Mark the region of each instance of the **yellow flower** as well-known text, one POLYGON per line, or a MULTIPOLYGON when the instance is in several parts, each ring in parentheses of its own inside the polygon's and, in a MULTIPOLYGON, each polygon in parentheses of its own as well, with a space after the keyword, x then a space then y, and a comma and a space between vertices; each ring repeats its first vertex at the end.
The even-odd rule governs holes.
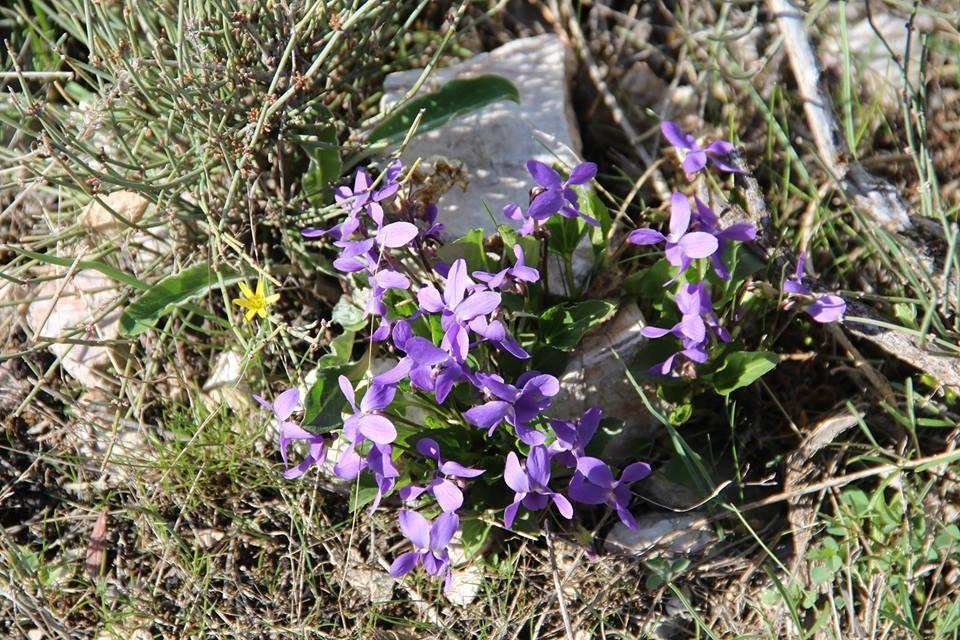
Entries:
POLYGON ((256 314, 262 318, 266 318, 268 306, 273 303, 279 300, 279 294, 274 294, 270 296, 265 296, 265 289, 263 281, 258 279, 256 286, 256 292, 253 292, 245 282, 239 282, 242 297, 232 300, 233 303, 246 309, 244 321, 249 322, 256 314))

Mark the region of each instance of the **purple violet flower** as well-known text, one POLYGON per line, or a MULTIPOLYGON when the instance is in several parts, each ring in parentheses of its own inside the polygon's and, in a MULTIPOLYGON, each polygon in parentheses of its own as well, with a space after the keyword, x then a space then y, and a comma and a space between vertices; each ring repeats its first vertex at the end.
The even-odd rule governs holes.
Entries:
POLYGON ((531 200, 528 210, 525 214, 519 204, 510 203, 504 207, 503 213, 508 219, 522 223, 519 232, 521 236, 533 235, 536 227, 535 222, 543 221, 558 213, 569 218, 580 217, 590 225, 598 227, 600 222, 580 211, 578 195, 569 185, 582 185, 593 179, 597 172, 597 166, 590 162, 584 162, 573 168, 568 179, 564 181, 558 172, 544 163, 531 159, 526 164, 526 168, 538 185, 532 192, 531 200))
MULTIPOLYGON (((786 279, 782 284, 782 289, 789 294, 809 298, 813 298, 813 302, 805 306, 803 310, 819 323, 828 323, 841 321, 846 311, 846 303, 841 297, 831 294, 815 296, 810 288, 802 284, 802 279, 804 271, 806 256, 805 252, 801 252, 798 257, 796 269, 793 278, 786 279)), ((790 308, 794 302, 789 301, 785 308, 790 308)))
MULTIPOLYGON (((650 368, 648 372, 654 375, 659 375, 675 377, 679 377, 681 373, 677 371, 677 367, 683 365, 691 363, 701 364, 707 361, 708 355, 702 344, 684 341, 684 348, 673 354, 664 361, 650 368)), ((694 372, 692 368, 683 367, 682 372, 691 376, 694 372)))
POLYGON ((373 183, 364 167, 358 168, 355 174, 354 184, 353 188, 342 186, 335 190, 335 200, 343 208, 352 213, 364 209, 373 220, 382 220, 383 210, 380 203, 394 196, 399 189, 399 185, 396 181, 402 171, 401 161, 394 161, 387 168, 383 186, 376 191, 372 190, 373 183))
POLYGON ((712 265, 718 277, 724 280, 729 280, 731 276, 728 270, 721 260, 727 242, 732 241, 746 242, 756 239, 756 229, 754 225, 748 222, 736 223, 725 229, 720 230, 718 216, 695 195, 694 199, 697 211, 693 216, 698 225, 699 230, 710 234, 718 239, 718 247, 716 252, 710 256, 712 265))
POLYGON ((380 255, 379 251, 374 251, 374 244, 380 249, 387 248, 397 248, 405 246, 418 236, 419 231, 414 224, 402 221, 382 225, 382 218, 377 223, 377 229, 374 237, 357 240, 337 240, 334 244, 341 248, 341 254, 333 263, 334 267, 341 271, 349 273, 366 269, 372 274, 377 273, 380 255))
POLYGON ((469 370, 463 365, 463 361, 452 356, 449 352, 434 345, 428 340, 417 335, 406 340, 403 347, 411 364, 409 372, 411 383, 417 388, 435 393, 438 404, 442 404, 446 399, 454 384, 468 378, 469 370))
POLYGON ((413 224, 409 222, 400 221, 383 225, 379 225, 375 239, 376 244, 383 248, 398 248, 408 245, 412 240, 418 236, 419 232, 418 228, 413 224))
POLYGON ((430 284, 418 290, 418 299, 420 310, 429 313, 442 313, 441 323, 444 334, 440 347, 461 362, 466 358, 469 346, 468 323, 478 317, 491 313, 500 305, 501 297, 499 293, 488 291, 476 291, 467 297, 468 287, 475 285, 466 272, 466 261, 458 258, 451 266, 446 279, 443 294, 430 284))
POLYGON ((466 467, 459 463, 451 460, 446 460, 441 457, 438 443, 434 439, 424 438, 418 441, 416 448, 422 455, 437 461, 438 473, 433 480, 424 487, 409 485, 400 490, 400 497, 405 501, 414 501, 425 492, 433 495, 443 512, 454 512, 463 505, 463 494, 456 480, 462 478, 473 478, 483 474, 485 470, 466 467))
POLYGON ((378 444, 391 444, 396 438, 397 432, 392 422, 380 412, 392 402, 396 391, 395 387, 373 384, 368 390, 361 401, 359 409, 356 404, 354 390, 347 376, 341 375, 338 380, 340 388, 355 413, 345 420, 343 429, 344 435, 350 442, 357 442, 359 435, 378 444))
POLYGON ((550 419, 549 423, 556 436, 555 441, 551 443, 548 449, 553 459, 570 468, 575 468, 577 464, 577 459, 585 455, 585 450, 594 436, 599 426, 603 411, 598 407, 593 407, 586 410, 579 420, 574 422, 550 419))
POLYGON ((360 209, 348 212, 347 217, 341 222, 328 229, 308 228, 301 229, 301 235, 306 238, 310 239, 322 237, 328 234, 336 240, 341 240, 354 234, 360 227, 360 222, 359 217, 360 209))
POLYGON ((378 507, 383 496, 393 489, 400 474, 392 459, 392 446, 374 443, 367 455, 366 462, 366 468, 370 470, 378 487, 378 491, 370 507, 370 513, 374 512, 378 507))
POLYGON ((580 211, 578 196, 569 185, 581 185, 587 183, 594 178, 597 172, 597 165, 590 162, 581 163, 573 168, 568 179, 564 181, 558 172, 551 167, 536 160, 529 160, 525 166, 540 188, 533 197, 529 209, 528 216, 535 220, 545 220, 557 213, 569 218, 581 217, 592 226, 599 227, 599 222, 580 211))
POLYGON ((421 239, 425 240, 431 238, 440 240, 440 234, 444 228, 443 224, 437 222, 439 210, 436 204, 430 203, 426 205, 426 228, 420 234, 421 239))
POLYGON ((671 212, 668 235, 664 236, 661 232, 648 228, 637 229, 630 233, 627 239, 631 244, 644 245, 666 243, 665 256, 670 264, 680 268, 676 276, 665 284, 673 283, 691 264, 693 259, 706 258, 717 252, 719 245, 718 239, 712 234, 701 231, 689 231, 691 216, 690 200, 680 192, 673 192, 671 199, 671 212))
POLYGON ((640 332, 645 337, 655 339, 671 333, 689 344, 702 344, 706 339, 706 331, 708 327, 724 342, 729 342, 731 337, 727 330, 720 325, 717 317, 713 310, 710 295, 703 283, 683 284, 675 297, 675 301, 682 315, 681 321, 669 329, 650 326, 643 327, 640 332))
POLYGON ((335 244, 341 248, 341 253, 333 262, 334 268, 345 273, 352 273, 366 269, 371 271, 378 262, 377 254, 373 251, 375 239, 371 238, 354 241, 338 240, 335 244))
POLYGON ((551 475, 549 454, 545 446, 533 446, 523 467, 520 463, 517 454, 512 451, 507 455, 503 481, 515 492, 514 501, 504 510, 504 524, 507 529, 511 528, 521 504, 528 510, 535 511, 543 509, 552 501, 563 518, 572 519, 574 509, 566 497, 550 489, 548 485, 551 475))
POLYGON ((527 425, 551 404, 551 398, 559 393, 559 380, 554 376, 533 371, 524 374, 516 381, 519 387, 505 383, 499 375, 479 373, 475 375, 475 385, 489 397, 496 398, 466 411, 463 416, 472 424, 486 430, 490 436, 501 422, 505 421, 515 428, 517 436, 525 443, 531 445, 542 445, 545 440, 544 434, 527 425))
POLYGON ((285 391, 278 395, 272 404, 257 395, 253 395, 254 400, 274 414, 279 428, 280 436, 280 452, 285 467, 284 478, 293 479, 302 475, 313 465, 322 463, 325 457, 325 439, 320 435, 308 432, 289 418, 300 404, 300 393, 298 389, 294 388, 285 391), (290 441, 301 440, 309 442, 309 453, 296 467, 290 468, 288 458, 287 451, 290 441))
POLYGON ((416 511, 404 510, 399 513, 399 524, 404 535, 414 546, 415 551, 403 553, 395 559, 390 568, 389 573, 393 578, 399 578, 413 571, 419 563, 429 575, 436 577, 445 573, 445 591, 449 591, 452 585, 450 569, 450 560, 447 547, 459 527, 459 517, 454 513, 442 513, 431 523, 416 511))
POLYGON ((638 524, 628 509, 633 497, 628 486, 632 483, 650 476, 651 468, 646 462, 636 462, 629 465, 623 471, 619 480, 615 479, 609 467, 597 458, 583 456, 578 459, 576 471, 570 482, 568 493, 571 499, 584 504, 605 504, 615 509, 622 522, 630 529, 638 529, 638 524))
POLYGON ((513 252, 516 258, 515 266, 503 269, 495 274, 479 271, 473 272, 473 277, 477 280, 485 283, 489 289, 500 289, 507 285, 523 282, 528 283, 537 282, 540 277, 539 270, 526 265, 523 250, 518 242, 513 246, 513 252))
POLYGON ((501 321, 495 320, 488 322, 484 316, 479 316, 468 323, 469 328, 499 349, 507 352, 519 359, 527 359, 531 357, 507 330, 501 321))
POLYGON ((353 188, 342 186, 335 190, 335 200, 348 214, 344 221, 326 230, 310 228, 301 230, 303 237, 314 238, 330 234, 336 240, 341 240, 350 236, 360 228, 359 213, 364 211, 379 224, 383 222, 383 209, 381 203, 394 196, 400 187, 396 180, 402 171, 402 165, 399 160, 390 164, 387 168, 383 186, 379 190, 372 191, 373 182, 365 169, 361 167, 356 170, 353 188))
POLYGON ((352 480, 365 469, 371 469, 378 486, 378 492, 370 511, 376 510, 383 495, 392 490, 399 472, 392 462, 392 449, 389 445, 395 440, 397 434, 395 426, 381 411, 392 403, 396 390, 394 386, 372 384, 357 407, 353 388, 346 376, 339 376, 339 384, 342 392, 348 401, 354 413, 344 421, 343 436, 351 444, 344 451, 340 459, 334 468, 334 473, 343 480, 352 480), (367 440, 372 441, 372 446, 364 460, 356 451, 356 446, 367 440))
POLYGON ((692 180, 695 174, 705 168, 708 161, 722 171, 736 173, 744 173, 741 169, 723 159, 735 150, 734 146, 728 141, 714 141, 705 148, 701 147, 693 136, 682 131, 675 122, 664 120, 661 124, 661 131, 670 144, 676 148, 682 157, 682 166, 687 175, 688 179, 692 180))
POLYGON ((529 213, 525 213, 518 203, 508 203, 502 210, 504 216, 510 220, 522 223, 518 230, 519 235, 523 237, 533 235, 536 229, 534 218, 529 215, 529 213))

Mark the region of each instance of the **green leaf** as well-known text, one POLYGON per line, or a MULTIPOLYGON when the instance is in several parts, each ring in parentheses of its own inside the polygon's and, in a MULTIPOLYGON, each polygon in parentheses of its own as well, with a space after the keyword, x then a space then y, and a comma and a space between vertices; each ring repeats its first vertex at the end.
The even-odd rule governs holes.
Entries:
POLYGON ((460 238, 439 248, 437 254, 439 259, 449 264, 460 258, 465 260, 470 272, 477 270, 489 270, 490 268, 484 248, 484 233, 482 228, 475 228, 460 238))
POLYGON ((611 216, 607 207, 593 190, 578 186, 573 186, 578 195, 581 211, 599 222, 599 227, 589 226, 590 235, 595 259, 598 264, 609 255, 609 249, 607 245, 607 237, 612 224, 611 216))
POLYGON ((938 552, 951 551, 960 544, 960 529, 954 524, 950 524, 945 527, 943 531, 936 535, 933 546, 938 552))
POLYGON ((625 430, 625 422, 619 418, 608 416, 604 416, 601 420, 598 428, 594 436, 586 447, 587 455, 600 458, 604 457, 603 453, 611 442, 622 438, 625 430))
POLYGON ((465 518, 461 523, 461 542, 468 557, 471 558, 479 556, 486 546, 492 526, 488 523, 478 518, 465 518))
POLYGON ((356 481, 349 486, 349 508, 350 512, 354 512, 367 505, 373 502, 378 492, 378 487, 372 475, 368 473, 363 473, 358 476, 356 481))
POLYGON ((810 575, 814 584, 823 584, 832 581, 835 572, 826 566, 817 564, 810 569, 810 575))
MULTIPOLYGON (((166 277, 152 286, 124 310, 120 318, 120 334, 129 337, 134 337, 152 328, 159 320, 173 309, 193 299, 204 295, 212 288, 219 286, 218 272, 212 270, 207 263, 201 263, 174 275, 166 277)), ((220 274, 225 284, 232 284, 244 279, 244 275, 222 270, 220 274)))
POLYGON ((514 253, 515 245, 519 244, 524 257, 524 261, 527 266, 532 266, 536 268, 540 259, 540 242, 535 236, 529 236, 521 237, 517 231, 508 225, 499 225, 498 232, 504 244, 504 249, 503 254, 506 261, 511 266, 516 264, 516 257, 514 253))
POLYGON ((338 385, 338 378, 345 371, 345 367, 332 367, 319 370, 316 380, 308 392, 304 402, 304 408, 303 427, 314 433, 326 433, 342 426, 341 412, 345 399, 338 385))
POLYGON ((863 490, 856 488, 844 490, 840 500, 849 507, 853 513, 853 516, 859 519, 866 518, 870 512, 870 500, 863 490))
POLYGON ((721 287, 722 294, 717 303, 718 307, 727 304, 736 296, 742 285, 750 276, 763 270, 767 265, 744 243, 735 242, 730 244, 725 250, 722 258, 731 273, 731 278, 724 281, 716 279, 715 273, 711 272, 710 279, 721 287))
POLYGON ((418 134, 426 133, 443 125, 454 118, 497 101, 510 100, 519 104, 520 98, 517 88, 507 79, 497 75, 484 75, 473 78, 448 81, 439 91, 413 99, 389 116, 368 135, 369 143, 384 142, 393 143, 400 142, 406 135, 421 112, 422 116, 417 130, 418 134))
POLYGON ((676 273, 676 268, 669 264, 666 260, 662 259, 653 264, 650 268, 632 273, 624 282, 624 291, 628 294, 661 306, 668 295, 672 298, 673 294, 670 288, 663 287, 676 273))
POLYGON ((36 575, 41 565, 40 559, 37 553, 26 547, 14 543, 9 548, 9 553, 18 572, 24 575, 32 577, 36 575))
POLYGON ((311 204, 317 207, 322 207, 331 200, 332 194, 331 185, 339 179, 342 169, 342 164, 336 129, 332 124, 322 129, 318 135, 317 143, 300 143, 306 150, 310 159, 309 165, 302 182, 303 190, 311 204))
POLYGON ((680 426, 686 423, 692 415, 693 411, 693 406, 687 402, 672 409, 667 416, 671 425, 676 426, 680 426))
POLYGON ((345 294, 343 295, 334 307, 331 316, 331 320, 341 325, 345 330, 352 331, 357 331, 363 328, 366 323, 364 316, 364 311, 352 303, 345 294))
POLYGON ((735 390, 749 385, 776 367, 778 360, 776 355, 770 352, 744 352, 733 352, 727 355, 722 366, 712 376, 712 380, 715 391, 722 395, 728 395, 735 390))
POLYGON ((501 238, 506 249, 512 250, 514 246, 521 238, 518 231, 509 225, 502 224, 497 227, 497 231, 501 238))
POLYGON ((580 341, 585 333, 591 328, 607 320, 616 310, 616 303, 604 300, 588 300, 578 303, 564 303, 547 309, 542 316, 539 324, 543 340, 549 345, 559 350, 572 350, 580 341))
POLYGON ((554 215, 544 225, 548 232, 548 250, 565 257, 573 254, 590 225, 579 218, 569 218, 559 215, 554 215))
POLYGON ((319 360, 318 365, 322 368, 334 367, 347 364, 351 359, 355 337, 355 331, 343 331, 345 332, 331 341, 330 346, 331 352, 322 356, 319 360))
POLYGON ((532 350, 532 359, 531 368, 542 373, 548 373, 558 377, 562 375, 566 368, 569 358, 565 351, 556 348, 541 344, 532 350))
POLYGON ((688 559, 682 558, 674 561, 664 558, 654 558, 645 562, 646 567, 650 572, 645 581, 645 586, 649 589, 654 589, 669 583, 679 574, 688 568, 690 563, 688 559))

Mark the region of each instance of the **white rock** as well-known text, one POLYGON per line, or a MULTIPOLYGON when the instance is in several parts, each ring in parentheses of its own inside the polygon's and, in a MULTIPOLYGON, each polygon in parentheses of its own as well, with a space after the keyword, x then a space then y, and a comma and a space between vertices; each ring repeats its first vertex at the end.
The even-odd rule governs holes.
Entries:
MULTIPOLYGON (((95 270, 83 270, 76 273, 65 283, 63 279, 49 280, 40 285, 34 293, 38 299, 29 305, 26 317, 29 326, 39 339, 77 338, 95 343, 115 340, 118 335, 118 325, 121 309, 116 304, 118 292, 114 282, 95 270), (112 306, 117 307, 98 320, 94 321, 103 311, 112 306)), ((79 344, 60 342, 49 345, 49 350, 58 356, 62 356, 61 365, 66 372, 88 388, 95 388, 103 385, 107 379, 104 374, 110 359, 108 346, 97 344, 79 344)))
POLYGON ((359 563, 351 566, 349 570, 350 580, 350 586, 372 603, 385 602, 392 600, 395 581, 388 573, 371 568, 369 564, 359 563))
POLYGON ((448 601, 457 606, 466 607, 474 602, 482 587, 484 577, 482 572, 476 564, 470 564, 465 566, 453 569, 451 573, 451 589, 444 594, 448 601))
MULTIPOLYGON (((518 39, 491 52, 479 54, 454 66, 435 71, 424 85, 422 92, 436 91, 448 80, 469 78, 487 74, 501 75, 512 81, 520 92, 521 104, 503 100, 455 119, 438 129, 416 136, 407 147, 403 156, 408 165, 418 158, 428 163, 441 159, 451 162, 463 162, 469 181, 466 191, 449 191, 438 203, 447 236, 457 238, 478 225, 491 233, 496 229, 480 202, 485 202, 500 224, 502 207, 511 201, 527 205, 532 182, 523 165, 531 157, 549 164, 555 160, 551 152, 557 153, 563 162, 575 165, 581 142, 571 111, 567 86, 571 61, 570 52, 556 35, 542 35, 537 37, 518 39)), ((419 78, 420 69, 388 74, 384 84, 383 107, 395 104, 419 78)))
POLYGON ((476 559, 489 546, 490 540, 489 535, 483 549, 475 550, 476 555, 469 555, 462 541, 462 531, 457 531, 447 547, 452 568, 451 575, 452 582, 450 591, 445 593, 446 598, 453 604, 463 607, 472 603, 479 593, 483 583, 484 574, 477 564, 476 559))
POLYGON ((13 412, 27 396, 32 386, 22 376, 18 376, 14 369, 13 360, 8 360, 0 363, 0 412, 5 414, 13 412))
POLYGON ((198 543, 202 548, 209 549, 222 540, 225 536, 225 532, 215 529, 206 528, 194 531, 195 537, 198 543))
POLYGON ((209 404, 216 407, 222 402, 235 411, 240 411, 251 404, 250 390, 243 381, 244 368, 244 360, 241 354, 235 351, 225 351, 218 354, 212 370, 202 389, 209 404))
POLYGON ((628 553, 639 555, 655 550, 662 555, 670 556, 694 554, 702 550, 714 540, 714 533, 704 522, 705 513, 691 512, 684 514, 670 514, 658 513, 648 514, 637 518, 638 530, 630 529, 619 522, 612 528, 607 538, 606 543, 628 553))
POLYGON ((338 563, 342 566, 346 562, 346 573, 349 577, 348 585, 371 603, 392 601, 395 581, 387 572, 364 560, 356 549, 350 547, 345 558, 341 556, 338 563))
POLYGON ((129 191, 117 191, 107 195, 97 197, 90 201, 79 217, 79 222, 93 231, 100 234, 111 234, 122 231, 139 222, 150 203, 145 197, 138 193, 129 191), (117 216, 125 220, 129 224, 124 224, 117 216))
POLYGON ((561 389, 551 406, 551 415, 569 419, 579 418, 589 407, 598 406, 602 408, 605 416, 617 417, 625 420, 625 433, 609 444, 603 455, 610 458, 629 457, 635 441, 650 436, 658 427, 653 417, 643 409, 636 391, 625 375, 624 368, 632 359, 646 340, 640 333, 644 323, 642 315, 635 302, 623 304, 612 318, 585 336, 580 346, 572 353, 565 372, 560 378, 561 389), (620 356, 619 361, 614 352, 620 356))
MULTIPOLYGON (((454 188, 440 197, 438 204, 445 240, 457 239, 473 228, 482 227, 487 235, 494 233, 498 225, 510 222, 502 214, 503 207, 512 201, 526 207, 529 201, 529 191, 534 184, 525 167, 526 160, 533 159, 549 164, 559 161, 570 167, 577 165, 581 141, 569 99, 568 82, 572 72, 572 53, 557 36, 542 35, 535 37, 518 39, 488 53, 483 53, 453 66, 435 71, 421 89, 421 93, 436 91, 449 80, 496 74, 511 80, 519 91, 521 102, 499 101, 457 118, 437 129, 416 136, 405 149, 402 158, 407 167, 420 158, 426 171, 439 160, 455 165, 461 162, 467 178, 466 189, 454 188)), ((400 100, 420 77, 420 69, 389 74, 385 81, 382 108, 386 109, 400 100)), ((592 267, 592 256, 588 243, 575 255, 574 272, 578 285, 584 282, 592 267)), ((561 280, 550 277, 551 290, 562 291, 561 280)), ((550 274, 560 274, 560 269, 551 264, 550 274)))
MULTIPOLYGON (((931 31, 934 27, 933 19, 920 13, 913 22, 913 34, 909 33, 906 27, 909 18, 888 12, 875 10, 872 18, 873 26, 865 16, 858 15, 859 8, 852 3, 847 9, 847 40, 855 75, 854 82, 862 82, 869 98, 877 96, 886 111, 897 111, 900 104, 900 93, 904 86, 902 69, 883 43, 880 36, 901 60, 907 53, 907 39, 909 34, 911 42, 907 82, 916 87, 919 80, 921 56, 920 33, 931 31)), ((832 37, 825 38, 821 49, 823 63, 829 66, 838 67, 843 64, 843 50, 838 18, 824 23, 835 27, 832 37)), ((838 6, 835 11, 844 10, 838 6)), ((858 85, 853 91, 859 91, 858 85)))
POLYGON ((692 507, 702 500, 702 496, 688 486, 669 480, 659 473, 655 472, 643 481, 642 485, 636 485, 642 488, 642 494, 652 502, 660 506, 681 511, 692 507))

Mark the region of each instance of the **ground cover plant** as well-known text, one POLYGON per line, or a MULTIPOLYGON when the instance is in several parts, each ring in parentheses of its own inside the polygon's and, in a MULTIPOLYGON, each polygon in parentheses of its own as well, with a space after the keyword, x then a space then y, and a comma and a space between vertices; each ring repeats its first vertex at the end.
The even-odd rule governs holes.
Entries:
POLYGON ((0 14, 6 44, 1 82, 3 283, 0 400, 5 416, 0 463, 0 630, 12 637, 955 637, 960 626, 957 510, 959 173, 952 116, 960 106, 960 16, 950 3, 716 3, 266 2, 122 3, 18 2, 0 14), (379 96, 388 71, 442 67, 526 35, 559 33, 576 55, 573 107, 585 141, 579 162, 528 160, 522 169, 531 197, 485 213, 494 226, 450 238, 441 198, 456 186, 401 155, 409 142, 492 103, 521 100, 517 86, 497 75, 463 79, 381 110, 379 96), (570 376, 598 336, 612 335, 625 318, 640 347, 607 352, 629 402, 598 392, 582 410, 569 412, 570 376), (54 326, 68 309, 80 309, 81 322, 54 326), (653 426, 636 432, 637 414, 653 426))

